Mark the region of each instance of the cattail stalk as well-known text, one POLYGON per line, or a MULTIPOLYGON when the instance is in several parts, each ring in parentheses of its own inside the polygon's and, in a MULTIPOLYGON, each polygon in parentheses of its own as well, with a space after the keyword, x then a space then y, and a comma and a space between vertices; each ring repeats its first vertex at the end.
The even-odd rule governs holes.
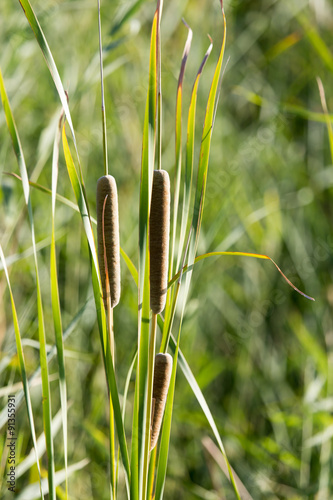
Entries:
MULTIPOLYGON (((120 297, 120 257, 118 203, 117 188, 115 180, 111 175, 105 175, 97 181, 96 205, 97 219, 98 253, 98 257, 104 305, 107 312, 107 321, 111 356, 113 365, 115 365, 115 351, 113 327, 113 308, 118 304, 120 297)), ((109 395, 109 404, 110 412, 109 416, 110 436, 110 464, 112 496, 114 499, 116 495, 116 471, 115 448, 115 435, 114 414, 111 393, 109 395)))
POLYGON ((104 304, 107 308, 107 298, 110 297, 111 304, 111 308, 115 307, 118 303, 120 299, 120 258, 119 235, 118 200, 116 181, 111 175, 105 175, 98 180, 97 185, 96 207, 97 215, 98 254, 104 304), (108 278, 109 283, 107 284, 106 276, 105 255, 107 264, 108 278))
POLYGON ((150 451, 156 446, 158 440, 166 402, 170 381, 173 361, 171 356, 167 353, 158 353, 155 358, 154 378, 153 387, 153 405, 152 409, 150 451))
POLYGON ((166 298, 168 279, 169 230, 170 226, 170 182, 168 173, 163 170, 154 170, 150 217, 149 233, 150 255, 150 306, 154 314, 158 314, 164 309, 166 298))

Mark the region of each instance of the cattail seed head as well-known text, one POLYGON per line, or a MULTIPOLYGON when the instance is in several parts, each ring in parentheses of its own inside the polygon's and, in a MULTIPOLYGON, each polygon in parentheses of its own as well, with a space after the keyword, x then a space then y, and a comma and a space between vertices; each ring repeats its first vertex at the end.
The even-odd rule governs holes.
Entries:
POLYGON ((150 255, 150 306, 154 314, 157 314, 164 309, 166 298, 168 279, 168 265, 169 243, 170 211, 170 182, 168 173, 163 170, 154 170, 150 217, 149 233, 150 255))
POLYGON ((118 303, 120 299, 120 260, 119 237, 118 199, 117 192, 117 188, 115 180, 111 175, 107 175, 100 178, 97 183, 96 207, 97 215, 98 256, 99 265, 102 285, 103 297, 105 308, 107 303, 106 300, 109 293, 111 300, 111 308, 115 307, 118 303), (103 232, 103 209, 105 201, 104 220, 104 234, 109 282, 109 289, 106 291, 106 277, 104 253, 103 232))
POLYGON ((170 382, 173 360, 169 354, 160 353, 155 356, 154 380, 153 385, 153 399, 151 432, 150 447, 150 451, 156 446, 158 439, 165 407, 170 382))

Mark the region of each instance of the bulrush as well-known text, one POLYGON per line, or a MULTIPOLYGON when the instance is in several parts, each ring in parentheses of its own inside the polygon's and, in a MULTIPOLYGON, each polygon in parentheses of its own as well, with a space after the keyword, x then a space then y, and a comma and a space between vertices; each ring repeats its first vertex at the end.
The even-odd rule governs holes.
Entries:
POLYGON ((160 313, 164 308, 166 300, 168 277, 169 232, 170 222, 170 182, 168 173, 163 170, 154 170, 151 205, 149 234, 150 254, 150 306, 154 314, 160 313))
POLYGON ((116 183, 113 176, 109 175, 105 175, 98 180, 97 185, 96 207, 97 215, 98 254, 102 286, 104 304, 106 308, 108 292, 111 298, 111 308, 115 307, 118 303, 120 299, 120 259, 119 236, 118 200, 116 183), (106 291, 106 278, 104 254, 103 233, 103 209, 105 198, 104 225, 104 233, 109 283, 109 289, 106 291))
POLYGON ((160 353, 155 356, 154 380, 153 385, 153 395, 152 418, 151 430, 150 449, 151 451, 156 445, 158 440, 165 406, 170 382, 173 360, 169 354, 160 353))

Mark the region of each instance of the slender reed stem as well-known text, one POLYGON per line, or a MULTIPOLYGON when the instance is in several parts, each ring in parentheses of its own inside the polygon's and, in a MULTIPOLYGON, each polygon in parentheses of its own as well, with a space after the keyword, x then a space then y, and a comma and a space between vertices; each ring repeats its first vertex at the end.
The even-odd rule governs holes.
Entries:
MULTIPOLYGON (((112 498, 115 500, 116 498, 116 463, 115 456, 116 458, 115 447, 115 435, 114 414, 111 395, 110 393, 109 397, 110 407, 109 405, 110 431, 110 462, 111 484, 113 496, 112 498)), ((115 369, 115 347, 114 342, 113 319, 113 308, 111 308, 111 297, 108 297, 107 302, 107 314, 108 330, 110 346, 110 349, 113 365, 115 369)))
POLYGON ((158 152, 157 161, 157 169, 161 171, 162 165, 162 159, 161 161, 162 153, 162 95, 161 90, 159 90, 157 100, 158 117, 157 126, 157 154, 158 152))
MULTIPOLYGON (((157 168, 159 171, 162 167, 162 159, 161 161, 162 155, 162 99, 161 76, 161 48, 160 35, 158 38, 158 83, 157 106, 157 168)), ((160 31, 160 26, 159 29, 160 31)))
POLYGON ((108 297, 107 304, 107 313, 108 329, 110 345, 110 349, 114 368, 115 368, 115 354, 114 333, 113 312, 113 308, 111 308, 111 297, 108 297))
POLYGON ((116 458, 115 451, 115 435, 114 414, 111 393, 109 395, 109 417, 110 439, 110 477, 112 496, 110 497, 114 500, 116 499, 116 463, 115 456, 116 458))
MULTIPOLYGON (((106 298, 107 304, 107 323, 111 356, 114 368, 115 366, 115 351, 114 342, 113 319, 113 309, 111 306, 111 300, 108 269, 105 239, 104 221, 105 217, 105 208, 107 200, 107 196, 106 196, 103 204, 102 223, 103 244, 104 252, 104 261, 106 277, 106 286, 107 294, 106 298)), ((116 500, 116 470, 115 447, 115 436, 114 413, 111 394, 111 390, 109 393, 109 418, 110 440, 110 471, 111 493, 111 499, 116 500)))
POLYGON ((107 147, 106 121, 105 103, 104 94, 104 87, 103 64, 102 42, 101 31, 101 25, 100 4, 100 0, 97 0, 98 6, 98 19, 99 41, 100 68, 101 90, 101 107, 102 115, 103 137, 103 144, 104 166, 104 175, 108 175, 108 170, 107 147))
MULTIPOLYGON (((110 439, 110 475, 112 494, 111 498, 116 499, 116 464, 115 441, 115 434, 114 413, 111 394, 110 392, 109 397, 109 417, 110 439)), ((114 343, 113 320, 113 308, 111 308, 111 298, 109 295, 107 298, 107 320, 108 330, 110 349, 113 365, 115 368, 115 348, 114 343)))

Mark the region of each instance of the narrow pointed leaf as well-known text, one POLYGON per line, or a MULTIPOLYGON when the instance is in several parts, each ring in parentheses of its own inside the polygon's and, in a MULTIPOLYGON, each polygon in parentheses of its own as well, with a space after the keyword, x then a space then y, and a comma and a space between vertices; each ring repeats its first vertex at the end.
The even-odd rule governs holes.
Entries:
POLYGON ((322 106, 325 117, 329 140, 330 148, 332 162, 333 164, 333 132, 332 121, 331 121, 327 106, 325 92, 324 87, 320 78, 318 76, 317 78, 317 82, 322 106))
POLYGON ((20 170, 25 200, 28 210, 34 256, 34 262, 36 282, 37 302, 38 332, 40 347, 40 359, 42 382, 43 412, 43 422, 46 438, 48 462, 48 473, 49 495, 52 500, 56 498, 55 492, 54 475, 54 458, 52 434, 51 426, 52 424, 51 399, 48 370, 46 348, 46 342, 41 291, 40 286, 39 274, 35 238, 34 222, 30 197, 30 190, 27 171, 22 148, 6 92, 1 71, 0 72, 0 91, 8 128, 10 133, 14 150, 20 170))
MULTIPOLYGON (((177 88, 176 107, 175 134, 175 175, 174 192, 173 215, 172 235, 169 268, 169 276, 173 275, 173 260, 175 247, 177 224, 179 200, 181 175, 182 155, 182 107, 183 87, 183 83, 186 65, 191 45, 193 33, 189 26, 184 22, 185 25, 188 30, 188 34, 182 57, 181 65, 177 88)), ((181 253, 181 248, 179 248, 178 255, 178 260, 181 253)))
POLYGON ((245 252, 238 252, 226 251, 224 252, 211 252, 200 255, 196 257, 193 264, 184 266, 173 278, 169 281, 168 286, 169 287, 178 280, 181 274, 185 274, 189 272, 192 272, 194 264, 202 260, 210 257, 223 256, 241 256, 271 261, 284 279, 295 291, 304 297, 312 301, 316 301, 312 296, 307 295, 296 287, 287 277, 282 271, 272 258, 266 255, 262 254, 251 253, 245 252))
POLYGON ((63 87, 61 79, 53 57, 46 39, 38 20, 30 4, 29 0, 19 0, 20 3, 33 32, 40 47, 55 85, 63 108, 71 131, 76 149, 77 149, 75 135, 70 113, 67 101, 67 97, 63 87))
POLYGON ((53 318, 57 352, 59 375, 59 383, 62 417, 63 437, 64 451, 65 471, 66 479, 65 477, 66 499, 68 498, 68 481, 67 474, 68 462, 67 439, 67 395, 65 369, 64 353, 63 334, 59 295, 57 272, 55 240, 55 212, 58 170, 59 147, 61 136, 61 132, 63 121, 63 113, 61 113, 54 142, 52 165, 52 207, 51 230, 51 247, 50 266, 51 288, 51 297, 53 318))
POLYGON ((192 182, 193 177, 194 151, 195 127, 196 106, 197 102, 197 95, 200 78, 207 60, 212 50, 213 46, 212 42, 211 42, 198 71, 192 90, 191 98, 188 115, 187 130, 186 161, 185 178, 184 183, 183 202, 180 235, 179 251, 176 270, 178 270, 183 252, 185 239, 185 233, 189 218, 189 210, 191 198, 192 182))
MULTIPOLYGON (((39 480, 39 490, 42 498, 44 499, 44 494, 42 484, 41 474, 37 448, 37 444, 35 428, 32 407, 28 380, 26 372, 25 360, 22 345, 21 335, 19 325, 14 299, 12 291, 4 254, 0 244, 0 259, 2 263, 5 274, 10 295, 13 319, 16 345, 19 362, 20 372, 23 385, 23 390, 25 397, 29 423, 35 454, 35 461, 37 465, 39 480)), ((5 408, 6 417, 8 418, 7 408, 5 408)), ((15 396, 15 404, 17 410, 17 400, 15 396)))
MULTIPOLYGON (((74 330, 90 302, 91 301, 87 301, 80 309, 74 317, 68 326, 64 331, 63 339, 65 343, 65 341, 71 334, 74 330)), ((18 409, 23 401, 24 395, 24 389, 17 391, 15 396, 16 400, 16 408, 18 409)), ((0 429, 3 428, 7 421, 7 408, 4 408, 0 413, 0 429)), ((30 388, 36 378, 40 376, 41 370, 40 365, 30 377, 29 376, 28 383, 30 388)), ((53 346, 49 352, 47 356, 47 361, 48 363, 55 357, 56 353, 56 346, 53 346)))
POLYGON ((149 217, 153 172, 155 159, 157 96, 158 57, 159 43, 159 28, 161 3, 158 2, 153 21, 151 35, 149 70, 149 81, 145 113, 143 134, 140 191, 139 222, 139 270, 138 303, 139 310, 138 321, 138 356, 134 411, 132 433, 132 471, 135 467, 135 473, 132 477, 131 490, 131 499, 145 500, 145 493, 147 485, 149 436, 147 436, 147 422, 150 422, 150 415, 147 415, 147 396, 149 352, 150 299, 149 266, 149 241, 148 237, 149 217))

